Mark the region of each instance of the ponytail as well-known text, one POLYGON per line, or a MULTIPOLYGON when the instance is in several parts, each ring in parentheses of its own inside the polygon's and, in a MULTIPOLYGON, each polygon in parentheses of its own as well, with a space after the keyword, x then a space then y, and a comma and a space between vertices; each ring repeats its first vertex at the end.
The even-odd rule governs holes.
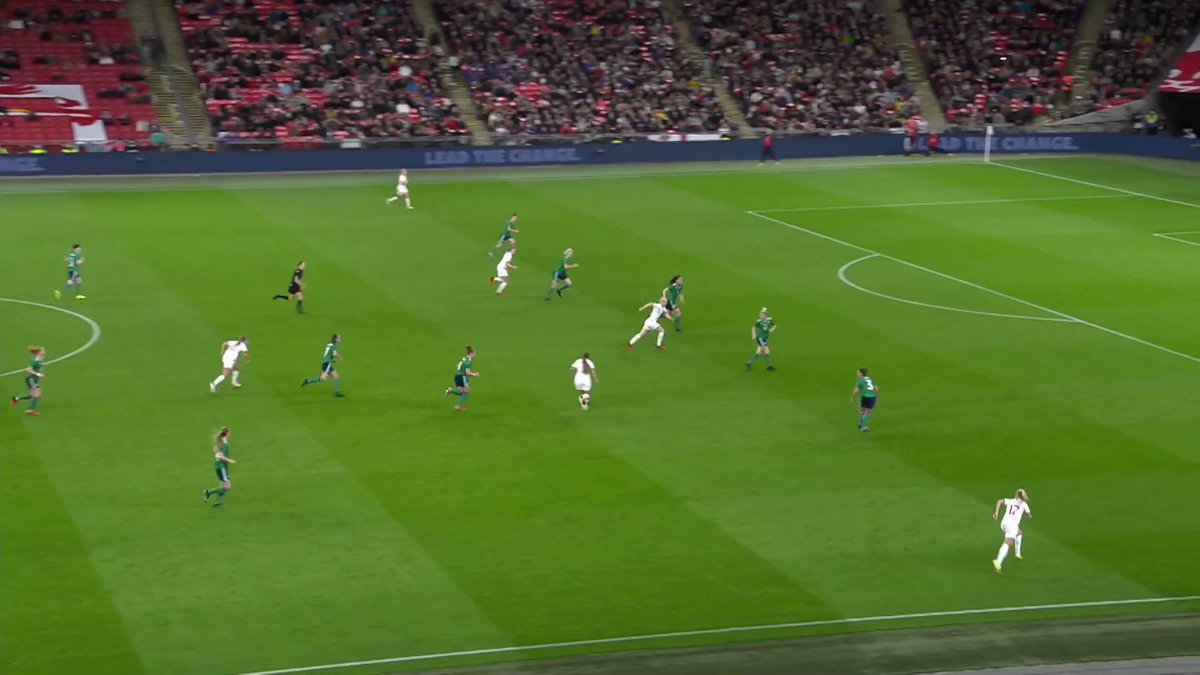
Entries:
POLYGON ((230 433, 230 429, 227 427, 221 427, 221 428, 214 438, 214 445, 219 446, 223 443, 230 433))
POLYGON ((592 375, 593 371, 590 360, 590 353, 585 352, 582 357, 582 370, 584 374, 590 377, 592 375))

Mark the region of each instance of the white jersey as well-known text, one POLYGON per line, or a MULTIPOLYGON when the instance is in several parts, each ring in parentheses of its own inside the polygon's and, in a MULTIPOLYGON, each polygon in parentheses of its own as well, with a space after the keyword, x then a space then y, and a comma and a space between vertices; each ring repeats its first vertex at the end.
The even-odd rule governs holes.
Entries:
POLYGON ((508 277, 508 266, 511 262, 513 258, 513 251, 510 249, 504 253, 497 266, 497 277, 508 277))
POLYGON ((398 178, 397 190, 397 194, 403 195, 408 193, 408 178, 406 174, 401 174, 398 178))
POLYGON ((652 305, 650 314, 646 321, 647 324, 652 323, 658 323, 663 315, 667 313, 667 309, 663 303, 659 302, 652 305))
POLYGON ((584 370, 585 365, 585 360, 580 358, 573 362, 572 367, 574 374, 574 382, 577 390, 584 391, 590 391, 592 385, 593 379, 589 373, 595 369, 594 363, 589 358, 586 361, 588 372, 584 370))
POLYGON ((1025 501, 1018 498, 1008 498, 1003 500, 1004 504, 1004 514, 1001 521, 1001 527, 1006 533, 1019 531, 1020 522, 1023 516, 1031 513, 1029 506, 1025 501))
POLYGON ((236 340, 231 340, 223 343, 222 362, 225 367, 232 368, 236 363, 242 353, 248 353, 248 346, 245 344, 236 340))

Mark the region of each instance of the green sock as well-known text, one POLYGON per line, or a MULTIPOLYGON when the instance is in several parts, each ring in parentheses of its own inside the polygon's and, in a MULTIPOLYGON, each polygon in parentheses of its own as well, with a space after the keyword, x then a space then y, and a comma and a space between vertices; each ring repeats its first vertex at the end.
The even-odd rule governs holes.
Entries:
POLYGON ((572 288, 572 286, 570 285, 566 285, 558 289, 558 293, 560 296, 564 293, 572 288))
POLYGON ((752 357, 748 363, 754 363, 760 356, 761 355, 756 352, 752 357))
POLYGON ((40 397, 30 397, 30 410, 36 410, 40 401, 40 397))
POLYGON ((84 294, 83 293, 83 289, 81 284, 77 284, 76 287, 76 293, 80 295, 84 294))
POLYGON ((459 407, 465 407, 467 401, 469 397, 469 393, 462 393, 460 401, 458 404, 459 407))
POLYGON ((297 306, 296 304, 297 312, 298 313, 304 313, 303 306, 303 301, 297 301, 297 306))
POLYGON ((30 400, 32 397, 28 395, 24 395, 22 396, 17 396, 16 399, 19 400, 30 400))
POLYGON ((552 285, 548 290, 545 296, 547 300, 548 299, 549 299, 551 295, 551 293, 555 292, 556 289, 552 285))
POLYGON ((673 321, 674 321, 674 325, 676 330, 681 330, 681 317, 675 317, 673 321))
POLYGON ((315 377, 311 378, 307 378, 306 383, 311 384, 316 384, 322 382, 321 378, 319 377, 315 377))
POLYGON ((764 356, 767 366, 770 367, 771 365, 771 359, 769 354, 765 355, 764 356))
POLYGON ((333 387, 335 391, 339 392, 341 391, 341 387, 340 378, 338 379, 333 379, 332 382, 333 387))
POLYGON ((72 288, 71 284, 68 284, 63 287, 62 292, 63 293, 65 294, 70 292, 71 286, 72 288))

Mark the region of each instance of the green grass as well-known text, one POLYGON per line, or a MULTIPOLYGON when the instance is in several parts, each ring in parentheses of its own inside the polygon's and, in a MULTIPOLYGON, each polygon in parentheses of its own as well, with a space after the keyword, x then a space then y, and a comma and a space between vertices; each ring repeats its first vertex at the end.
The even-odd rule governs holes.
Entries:
MULTIPOLYGON (((227 673, 476 649, 734 626, 1057 603, 1200 595, 1200 450, 1195 442, 1200 311, 1195 279, 1200 249, 1150 235, 1197 229, 1197 209, 977 163, 832 166, 599 172, 414 173, 415 212, 384 207, 392 175, 32 182, 0 185, 0 296, 51 303, 71 243, 84 244, 87 301, 60 301, 100 323, 104 337, 89 351, 48 367, 41 418, 4 411, 0 489, 0 670, 6 674, 227 673), (784 226, 785 222, 1093 323, 1025 320, 946 311, 875 297, 840 282, 838 268, 868 253, 784 226), (667 333, 668 352, 624 347, 645 316, 637 311, 676 273, 686 275, 685 333, 667 333), (996 577, 989 562, 1001 540, 991 506, 1019 486, 1027 488, 1036 519, 1027 524, 1026 558, 996 577), (233 428, 234 488, 222 511, 204 507, 199 492, 212 484, 210 436, 221 424, 233 428), (514 283, 502 300, 485 283, 495 264, 486 254, 514 209, 523 219, 514 283), (252 349, 241 389, 209 394, 221 341, 246 333, 252 349), (344 400, 323 385, 300 389, 332 331, 344 335, 344 400), (745 371, 751 323, 765 304, 780 325, 771 343, 778 372, 745 371), (442 393, 467 342, 478 349, 471 413, 456 415, 442 393), (882 391, 871 434, 858 433, 850 392, 859 366, 870 366, 882 391), (601 372, 590 413, 577 407, 567 366, 587 349, 601 372), (576 287, 562 299, 542 300, 550 272, 567 245, 577 249, 576 287), (300 258, 309 262, 306 316, 272 300, 300 258), (769 212, 770 221, 747 210, 1019 199, 1100 197, 936 206, 769 212)), ((1058 318, 1055 314, 880 256, 845 271, 854 284, 899 298, 971 311, 1058 318)), ((1017 161, 1015 165, 1177 200, 1196 200, 1197 166, 1106 158, 1017 161)), ((479 657, 483 661, 909 625, 1197 608, 1186 603, 1149 607, 1098 607, 714 635, 479 657)), ((23 368, 25 344, 44 343, 54 358, 86 342, 89 327, 67 314, 0 302, 0 371, 23 368)), ((349 669, 358 674, 430 666, 443 661, 349 669)), ((3 393, 21 393, 20 377, 8 376, 3 393)))

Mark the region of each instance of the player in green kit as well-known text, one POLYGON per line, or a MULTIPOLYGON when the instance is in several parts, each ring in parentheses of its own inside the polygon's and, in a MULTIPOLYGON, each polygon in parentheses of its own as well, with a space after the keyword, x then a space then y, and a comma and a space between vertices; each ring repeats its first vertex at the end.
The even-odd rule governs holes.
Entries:
POLYGON ((860 417, 858 429, 864 432, 869 431, 869 417, 875 407, 879 388, 870 376, 867 368, 862 368, 857 371, 857 380, 852 395, 852 403, 857 396, 860 403, 860 417))
POLYGON ((325 348, 322 359, 321 372, 319 376, 302 380, 301 388, 311 384, 316 384, 332 378, 335 397, 344 397, 340 383, 340 375, 336 368, 336 363, 341 361, 340 349, 341 345, 341 339, 339 334, 333 334, 330 341, 325 348))
POLYGON ((45 348, 41 346, 31 346, 26 349, 32 356, 31 364, 24 370, 27 394, 23 396, 13 396, 10 401, 12 407, 16 407, 19 401, 30 400, 30 406, 26 413, 29 416, 41 416, 37 409, 41 398, 41 381, 44 376, 43 369, 45 364, 46 352, 45 348))
POLYGON ((680 274, 671 278, 668 287, 665 288, 662 296, 669 315, 672 318, 676 332, 681 332, 681 310, 680 305, 685 302, 683 291, 683 278, 680 274))
POLYGON ((214 439, 214 462, 215 472, 220 484, 214 488, 204 490, 203 496, 207 504, 211 497, 216 497, 216 501, 211 505, 214 507, 220 507, 225 494, 232 490, 232 485, 229 475, 229 465, 237 462, 230 457, 231 451, 229 445, 230 431, 228 427, 222 427, 214 439))
POLYGON ((496 251, 500 249, 506 241, 509 243, 511 249, 515 249, 517 243, 514 235, 520 232, 516 226, 518 219, 518 215, 514 212, 505 227, 505 229, 500 238, 489 253, 489 257, 495 257, 496 251))
POLYGON ((564 251, 562 260, 552 276, 552 283, 544 299, 549 301, 551 292, 556 293, 561 297, 564 292, 572 287, 573 282, 569 277, 568 270, 579 267, 578 264, 573 263, 574 250, 569 248, 564 251))
POLYGON ((68 273, 67 282, 61 290, 55 290, 54 295, 55 299, 61 299, 64 293, 68 293, 73 285, 75 288, 75 299, 80 300, 87 299, 83 293, 81 273, 81 267, 85 261, 82 253, 82 249, 81 245, 77 244, 72 247, 72 250, 65 259, 68 264, 68 273))
POLYGON ((767 308, 763 307, 760 312, 758 320, 754 324, 752 330, 752 337, 756 345, 756 350, 753 356, 746 364, 747 371, 751 369, 754 362, 761 357, 765 359, 767 371, 774 371, 775 369, 771 362, 769 344, 769 340, 776 327, 775 323, 768 313, 767 308))
POLYGON ((455 411, 465 412, 470 393, 469 378, 478 377, 479 373, 471 370, 475 353, 471 345, 466 345, 466 354, 458 363, 454 377, 454 386, 445 389, 444 396, 455 395, 460 397, 459 401, 454 407, 455 411))

